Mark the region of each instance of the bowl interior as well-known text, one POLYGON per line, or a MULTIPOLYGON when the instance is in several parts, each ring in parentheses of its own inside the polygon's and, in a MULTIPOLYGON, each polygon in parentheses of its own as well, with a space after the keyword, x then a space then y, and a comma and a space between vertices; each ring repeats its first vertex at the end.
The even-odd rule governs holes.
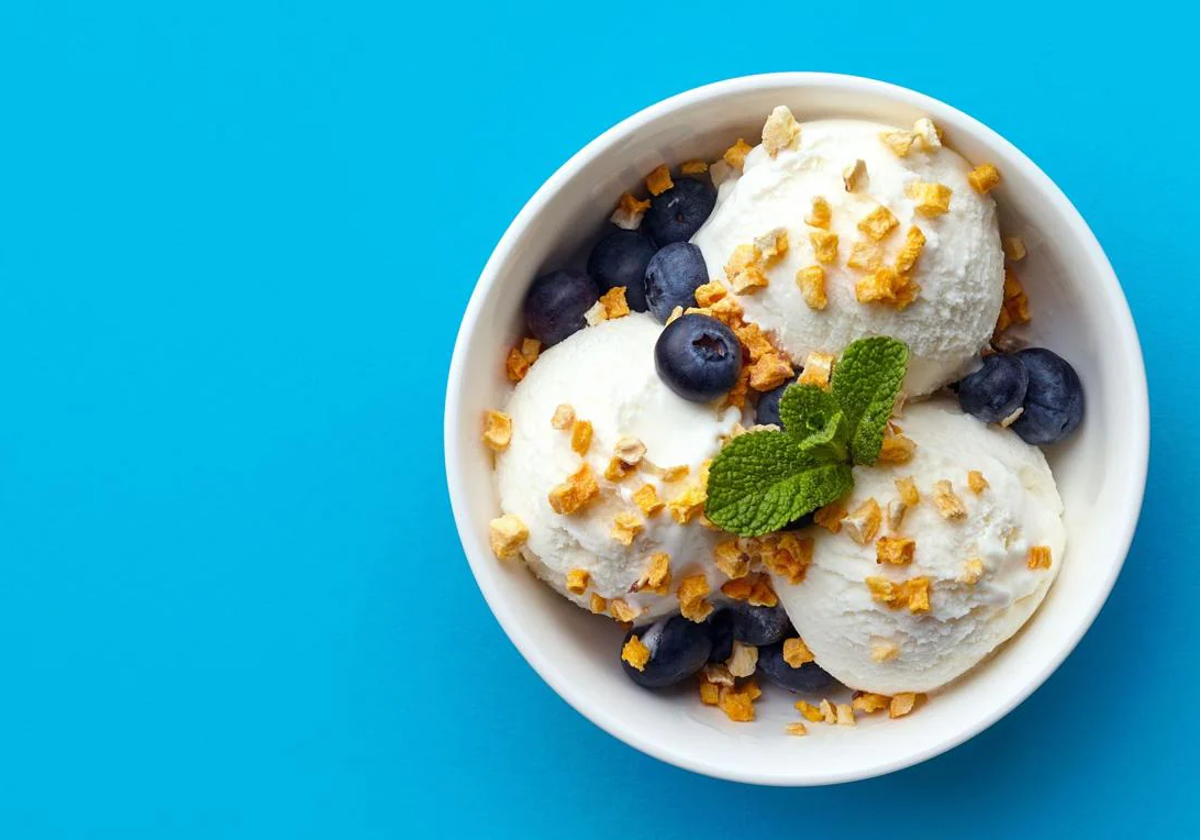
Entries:
POLYGON ((816 784, 871 776, 914 763, 959 743, 998 719, 1036 688, 1070 651, 1100 608, 1121 566, 1140 506, 1148 448, 1144 368, 1129 313, 1111 268, 1091 233, 1065 198, 1031 162, 991 131, 948 106, 911 92, 866 80, 810 74, 786 74, 737 80, 700 89, 650 108, 598 138, 550 179, 515 221, 486 268, 463 321, 448 388, 446 432, 448 478, 461 537, 480 587, 509 636, 539 673, 576 708, 616 736, 664 760, 718 777, 773 784, 816 784), (1080 432, 1048 454, 1066 507, 1067 552, 1058 580, 1035 618, 997 655, 943 691, 917 713, 902 720, 861 719, 857 729, 813 726, 801 745, 783 733, 783 722, 797 719, 789 694, 768 690, 754 724, 730 724, 719 711, 699 705, 694 689, 655 695, 627 681, 618 663, 620 629, 565 602, 518 565, 500 564, 487 549, 487 522, 499 512, 489 455, 478 441, 482 411, 503 405, 511 388, 501 372, 504 353, 521 336, 520 303, 531 278, 544 269, 575 262, 601 230, 619 195, 661 162, 675 165, 692 158, 715 159, 739 136, 755 143, 765 115, 777 104, 787 104, 801 121, 834 116, 869 118, 902 126, 929 115, 946 131, 946 142, 972 162, 994 161, 1005 178, 997 194, 1004 234, 1023 238, 1029 255, 1016 267, 1030 297, 1034 321, 1018 335, 1058 352, 1074 364, 1084 383, 1088 411, 1080 432))

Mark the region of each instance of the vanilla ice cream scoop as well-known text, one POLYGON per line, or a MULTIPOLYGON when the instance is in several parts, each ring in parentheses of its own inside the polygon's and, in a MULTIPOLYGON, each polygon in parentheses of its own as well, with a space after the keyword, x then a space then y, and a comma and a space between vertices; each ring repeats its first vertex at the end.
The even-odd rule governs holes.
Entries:
POLYGON ((989 340, 1001 308, 1003 292, 1003 257, 994 200, 973 190, 967 178, 972 166, 954 151, 916 141, 902 158, 879 138, 894 127, 866 121, 838 119, 802 123, 798 146, 770 157, 761 145, 746 156, 743 174, 722 184, 716 209, 692 240, 702 251, 711 277, 720 277, 735 248, 781 227, 788 231, 790 248, 784 258, 766 270, 769 286, 741 295, 747 319, 759 324, 799 364, 813 351, 838 355, 851 341, 871 335, 888 335, 907 343, 911 354, 905 390, 915 396, 927 394, 963 375, 989 340), (918 227, 926 240, 910 278, 921 288, 915 300, 903 310, 880 302, 859 303, 854 286, 870 269, 849 266, 856 242, 864 245, 854 263, 893 266, 910 228, 918 227), (943 185, 951 190, 948 212, 930 217, 919 212, 908 187, 918 183, 943 185), (824 269, 827 303, 823 309, 810 308, 797 285, 797 271, 819 264, 824 269), (883 205, 897 222, 878 242, 858 228, 860 221, 883 205), (836 259, 821 264, 809 235, 815 233, 837 235, 836 259), (815 199, 824 199, 831 211, 827 231, 809 224, 815 199), (844 179, 860 160, 852 192, 844 179))
MULTIPOLYGON (((876 536, 912 539, 912 562, 902 566, 880 561, 876 540, 861 545, 851 536, 855 529, 845 524, 838 534, 817 526, 808 530, 815 540, 812 563, 803 582, 793 585, 775 576, 774 587, 792 622, 822 668, 851 688, 887 694, 931 691, 962 675, 1014 634, 1036 610, 1062 566, 1065 539, 1060 496, 1041 450, 1023 443, 1013 432, 977 421, 943 400, 910 406, 897 422, 917 446, 910 462, 893 466, 856 467, 855 486, 845 505, 852 513, 873 498, 883 512, 876 536), (889 516, 904 494, 896 481, 910 477, 921 500, 904 511, 898 528, 889 526, 889 516), (928 611, 912 611, 921 607, 921 577, 927 581, 928 611)), ((902 553, 898 542, 886 548, 902 553)))
POLYGON ((688 402, 667 389, 655 371, 654 348, 662 327, 649 315, 637 313, 581 330, 543 353, 515 389, 505 410, 512 420, 512 438, 507 450, 497 455, 496 474, 502 510, 519 518, 530 532, 522 553, 530 568, 550 586, 585 608, 595 594, 606 599, 620 598, 640 614, 639 622, 680 610, 673 585, 666 595, 634 587, 646 575, 652 554, 664 552, 670 556, 670 572, 675 582, 688 575, 704 573, 717 597, 723 579, 712 560, 717 533, 700 524, 698 507, 686 524, 677 523, 667 508, 645 516, 632 495, 648 483, 662 502, 671 503, 698 481, 702 463, 713 456, 741 418, 739 410, 718 411, 715 404, 688 402), (600 484, 600 496, 576 513, 560 514, 549 505, 548 493, 578 469, 585 460, 600 484), (628 477, 613 481, 604 477, 619 439, 637 440, 646 448, 643 462, 628 477), (551 420, 560 405, 570 406, 577 420, 592 423, 592 439, 583 457, 572 449, 570 431, 553 428, 551 420), (613 536, 615 517, 632 513, 643 528, 627 546, 613 536), (588 573, 585 591, 571 592, 566 577, 578 569, 588 573), (688 475, 667 482, 664 469, 688 466, 688 475))

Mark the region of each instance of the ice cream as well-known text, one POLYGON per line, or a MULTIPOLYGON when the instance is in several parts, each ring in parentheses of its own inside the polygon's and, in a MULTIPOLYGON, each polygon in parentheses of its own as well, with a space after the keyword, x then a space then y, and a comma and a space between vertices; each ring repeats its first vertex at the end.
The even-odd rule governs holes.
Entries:
POLYGON ((742 418, 736 408, 720 413, 714 404, 687 402, 666 387, 655 370, 654 347, 662 327, 648 315, 638 313, 583 329, 543 353, 516 388, 504 412, 512 418, 512 438, 507 450, 497 455, 496 474, 502 510, 517 517, 528 529, 528 539, 521 551, 530 568, 558 592, 588 608, 596 595, 607 600, 620 598, 644 620, 680 610, 673 585, 665 595, 646 588, 631 592, 647 573, 651 555, 662 552, 670 556, 670 573, 676 582, 691 574, 705 573, 714 591, 723 578, 711 561, 718 533, 700 525, 698 506, 685 525, 677 522, 668 505, 697 482, 702 463, 718 451, 722 440, 742 418), (548 494, 581 466, 585 460, 600 485, 600 495, 575 514, 558 513, 549 505, 548 494), (620 439, 639 441, 645 448, 644 461, 621 481, 604 478, 620 439), (571 407, 577 420, 592 423, 592 438, 583 457, 572 449, 572 433, 552 427, 552 416, 563 405, 571 407), (633 514, 643 528, 627 546, 614 537, 614 521, 620 513, 633 514), (644 516, 633 494, 648 483, 668 507, 644 516), (668 482, 665 468, 688 466, 688 475, 668 482), (578 586, 579 571, 587 572, 585 588, 578 586), (571 590, 567 577, 574 571, 576 579, 571 590))
POLYGON ((1035 611, 1058 573, 1064 550, 1062 503, 1042 451, 1024 443, 1012 432, 978 422, 943 400, 910 406, 898 421, 904 435, 916 442, 915 456, 906 464, 854 468, 855 486, 844 507, 853 513, 871 498, 883 509, 877 536, 910 538, 916 543, 912 561, 905 566, 878 561, 876 540, 861 544, 853 538, 854 528, 844 524, 839 534, 818 526, 810 529, 815 540, 813 561, 802 584, 791 585, 776 576, 775 589, 793 624, 822 667, 849 687, 884 694, 931 691, 959 677, 1013 635, 1035 611), (904 495, 896 480, 911 477, 921 501, 905 510, 899 528, 889 527, 889 507, 904 495), (928 611, 921 611, 918 593, 908 602, 904 582, 920 578, 928 579, 928 611), (951 497, 938 492, 939 482, 949 481, 951 497), (965 515, 953 519, 956 501, 965 509, 965 515), (892 606, 882 602, 891 594, 892 606))
MULTIPOLYGON (((850 341, 870 335, 889 335, 907 343, 912 357, 905 388, 913 396, 927 394, 963 375, 990 338, 1002 305, 1004 280, 1003 257, 994 200, 973 190, 967 177, 972 168, 960 155, 937 144, 931 125, 926 130, 929 141, 916 139, 902 158, 879 137, 895 128, 860 120, 823 120, 801 124, 798 147, 770 156, 762 145, 747 154, 742 174, 721 184, 716 210, 691 240, 702 250, 711 277, 720 277, 735 248, 781 227, 789 231, 790 251, 766 271, 770 285, 740 296, 747 319, 764 328, 798 365, 814 350, 837 355, 850 341), (856 298, 855 284, 869 270, 848 266, 855 243, 878 247, 881 265, 894 266, 909 229, 916 226, 926 240, 910 277, 921 288, 915 300, 904 309, 876 302, 864 303, 856 298), (949 211, 932 217, 919 212, 907 188, 916 183, 945 185, 951 189, 949 211), (822 310, 809 307, 797 284, 797 271, 817 265, 823 267, 828 304, 822 310), (898 222, 876 242, 857 226, 882 204, 898 222), (837 259, 819 264, 810 234, 837 234, 837 259), (815 198, 824 198, 831 212, 827 231, 809 224, 815 198), (864 163, 851 192, 844 180, 857 161, 864 163)), ((868 246, 854 262, 869 265, 868 246)))

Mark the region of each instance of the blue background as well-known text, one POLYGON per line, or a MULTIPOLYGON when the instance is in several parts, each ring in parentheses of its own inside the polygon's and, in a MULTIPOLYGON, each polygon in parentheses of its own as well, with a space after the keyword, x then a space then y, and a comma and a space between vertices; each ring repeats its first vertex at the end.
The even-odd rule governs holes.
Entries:
POLYGON ((8 837, 335 837, 464 836, 693 837, 771 831, 783 836, 1119 836, 1135 828, 1171 837, 1200 829, 1193 786, 1198 727, 1195 434, 1198 200, 1194 24, 1163 2, 1059 13, 1049 4, 688 4, 685 9, 640 3, 428 6, 209 2, 201 4, 3 4, 0 19, 0 663, 0 835, 8 837), (1121 277, 1144 339, 1153 407, 1153 454, 1146 505, 1131 557, 1107 607, 1074 655, 1038 693, 996 727, 946 756, 884 779, 816 791, 759 789, 709 780, 654 762, 598 731, 544 687, 503 636, 474 586, 455 534, 443 478, 440 429, 444 381, 458 320, 488 254, 524 201, 569 156, 606 127, 665 96, 724 77, 791 68, 873 75, 939 96, 997 128, 1047 170, 1090 221, 1121 277))

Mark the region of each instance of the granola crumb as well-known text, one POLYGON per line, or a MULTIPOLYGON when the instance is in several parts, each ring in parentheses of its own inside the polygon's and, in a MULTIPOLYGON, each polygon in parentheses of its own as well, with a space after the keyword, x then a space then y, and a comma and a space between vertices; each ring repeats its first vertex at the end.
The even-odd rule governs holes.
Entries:
POLYGON ((489 543, 494 554, 498 559, 505 560, 512 559, 518 555, 520 547, 524 545, 528 539, 529 533, 528 529, 518 517, 512 514, 507 514, 491 520, 489 524, 489 543))
POLYGON ((630 511, 624 511, 619 513, 614 517, 612 529, 610 533, 611 538, 622 545, 630 546, 635 537, 644 530, 644 523, 639 515, 630 511))
POLYGON ((728 292, 722 283, 716 280, 714 280, 698 287, 695 292, 695 300, 700 307, 710 307, 715 303, 727 297, 728 292))
POLYGON ((967 510, 961 500, 954 492, 950 480, 940 480, 934 483, 933 500, 939 512, 944 518, 954 521, 960 521, 966 518, 967 510))
POLYGON ((706 173, 709 168, 708 163, 702 160, 691 160, 683 163, 680 167, 681 174, 689 175, 702 174, 706 173))
POLYGON ((576 417, 574 408, 568 404, 561 404, 557 406, 551 420, 551 427, 557 430, 567 430, 573 426, 576 417))
POLYGON ((795 702, 795 707, 806 720, 815 723, 823 722, 823 716, 819 708, 803 700, 795 702))
POLYGON ((699 688, 701 702, 705 705, 714 706, 718 705, 719 693, 719 689, 717 685, 709 682, 701 682, 699 688))
POLYGON ((847 267, 860 271, 873 272, 879 269, 883 263, 883 250, 881 245, 868 239, 854 242, 847 260, 847 267))
POLYGON ((729 686, 721 686, 718 691, 718 705, 731 721, 740 722, 747 722, 755 720, 754 700, 761 696, 761 691, 754 682, 750 681, 740 688, 729 686))
POLYGON ((856 692, 852 700, 852 706, 854 710, 867 714, 871 714, 889 707, 891 698, 887 696, 875 693, 865 692, 856 692))
POLYGON ((800 638, 790 638, 783 641, 782 656, 785 662, 792 668, 799 668, 805 664, 815 661, 815 657, 804 641, 800 638))
POLYGON ((789 109, 782 105, 774 108, 765 123, 762 133, 762 144, 771 158, 775 158, 782 150, 798 148, 801 132, 800 126, 789 109))
POLYGON ((758 647, 735 640, 732 645, 732 651, 726 665, 731 675, 736 678, 750 677, 756 671, 758 656, 758 647))
POLYGON ((623 622, 631 622, 635 621, 642 611, 635 609, 623 599, 619 598, 614 598, 609 603, 609 610, 610 614, 615 620, 623 622))
POLYGON ((626 286, 617 286, 610 289, 599 298, 599 302, 604 308, 607 320, 614 320, 629 315, 631 311, 626 300, 626 286))
POLYGON ((836 724, 837 720, 836 710, 833 704, 827 699, 823 698, 820 702, 819 708, 823 721, 828 724, 836 724))
POLYGON ((968 180, 973 189, 979 194, 986 194, 1000 184, 1002 178, 997 168, 992 163, 984 163, 974 168, 968 175, 968 180))
POLYGON ((740 171, 743 169, 746 156, 753 148, 740 137, 734 145, 728 148, 723 155, 723 160, 735 170, 740 171))
POLYGON ((910 692, 895 694, 891 699, 889 705, 889 717, 893 719, 905 716, 912 712, 920 698, 924 696, 910 692))
POLYGON ((787 357, 780 353, 769 353, 761 357, 751 368, 749 384, 751 388, 760 392, 766 392, 782 384, 792 377, 794 371, 787 357))
POLYGON ((836 707, 836 724, 846 726, 856 726, 856 720, 854 710, 851 704, 839 703, 836 707))
POLYGON ((580 468, 563 483, 555 486, 549 493, 548 498, 551 507, 556 513, 567 515, 575 513, 599 496, 599 486, 587 463, 583 463, 580 468))
POLYGON ((828 230, 830 226, 832 217, 832 208, 826 199, 821 196, 815 196, 812 200, 811 210, 805 219, 806 224, 818 228, 828 230))
POLYGON ((802 737, 807 735, 808 731, 803 722, 795 721, 794 722, 790 722, 785 725, 785 732, 790 735, 802 737))
POLYGON ((645 181, 647 188, 652 196, 657 196, 674 186, 668 168, 665 164, 657 167, 647 176, 645 181))
POLYGON ((906 233, 906 240, 896 258, 895 269, 899 274, 908 274, 912 272, 923 250, 926 239, 919 227, 913 225, 906 233))
POLYGON ((867 169, 865 161, 861 159, 857 159, 843 170, 843 179, 845 188, 847 192, 855 192, 865 188, 867 177, 867 169))
POLYGON ((902 538, 883 536, 876 541, 877 564, 904 565, 912 564, 915 554, 916 541, 910 538, 902 538))
POLYGON ((635 466, 631 466, 614 456, 610 460, 604 471, 604 478, 615 483, 623 480, 637 470, 635 466))
POLYGON ((603 303, 598 300, 584 313, 585 322, 589 326, 595 326, 607 319, 607 312, 603 303))
POLYGON ((839 238, 837 234, 821 230, 810 231, 809 237, 814 253, 814 257, 817 262, 823 264, 829 264, 836 261, 838 253, 839 238))
POLYGON ((483 441, 488 448, 495 452, 502 452, 506 450, 511 442, 512 432, 512 420, 507 414, 489 409, 485 414, 485 430, 482 437, 483 441))
POLYGON ((580 455, 585 455, 590 447, 593 435, 593 426, 589 421, 583 420, 577 420, 572 424, 571 437, 571 449, 576 453, 580 455))
POLYGON ((652 517, 656 515, 665 507, 665 503, 661 500, 654 485, 646 483, 633 493, 632 499, 646 517, 652 517))
POLYGON ((510 349, 505 361, 505 370, 507 378, 513 382, 520 382, 527 374, 532 363, 521 353, 520 349, 514 347, 510 349))
POLYGON ((702 486, 693 485, 667 503, 667 508, 672 518, 679 524, 686 524, 692 517, 701 512, 707 497, 705 490, 702 486))
POLYGON ((881 132, 879 136, 882 142, 889 147, 893 153, 902 158, 907 156, 912 150, 917 138, 914 132, 903 130, 897 130, 886 132, 881 132))
POLYGON ((670 560, 670 555, 664 552, 656 552, 648 558, 646 570, 634 585, 633 591, 649 590, 661 595, 666 595, 671 581, 670 560))
POLYGON ((651 657, 650 651, 637 635, 632 635, 622 648, 621 659, 640 672, 644 670, 651 657))
POLYGON ((951 188, 939 183, 914 182, 907 185, 906 193, 915 203, 915 211, 927 217, 934 217, 949 212, 952 194, 951 188))
POLYGON ((568 571, 566 578, 566 587, 569 592, 579 595, 583 594, 586 590, 590 581, 590 575, 587 570, 580 568, 575 568, 568 571))
POLYGON ((879 205, 870 213, 858 222, 857 228, 871 239, 877 242, 881 241, 898 226, 899 222, 891 211, 883 205, 879 205))
POLYGON ((608 604, 606 599, 602 597, 597 593, 593 592, 590 599, 589 608, 592 613, 597 614, 603 614, 607 612, 608 608, 608 604))
POLYGON ((694 622, 702 622, 710 615, 714 608, 705 598, 711 591, 706 577, 702 574, 696 574, 682 578, 676 592, 680 604, 682 616, 694 622))
POLYGON ((842 521, 842 526, 851 538, 860 544, 865 545, 873 539, 879 528, 882 516, 880 507, 873 497, 863 502, 856 510, 842 521))
POLYGON ((714 557, 717 568, 731 580, 745 577, 749 573, 750 557, 741 547, 738 539, 728 539, 720 542, 714 547, 714 557))
POLYGON ((922 118, 915 121, 913 131, 917 138, 917 144, 926 151, 935 151, 942 146, 942 131, 928 118, 922 118))

